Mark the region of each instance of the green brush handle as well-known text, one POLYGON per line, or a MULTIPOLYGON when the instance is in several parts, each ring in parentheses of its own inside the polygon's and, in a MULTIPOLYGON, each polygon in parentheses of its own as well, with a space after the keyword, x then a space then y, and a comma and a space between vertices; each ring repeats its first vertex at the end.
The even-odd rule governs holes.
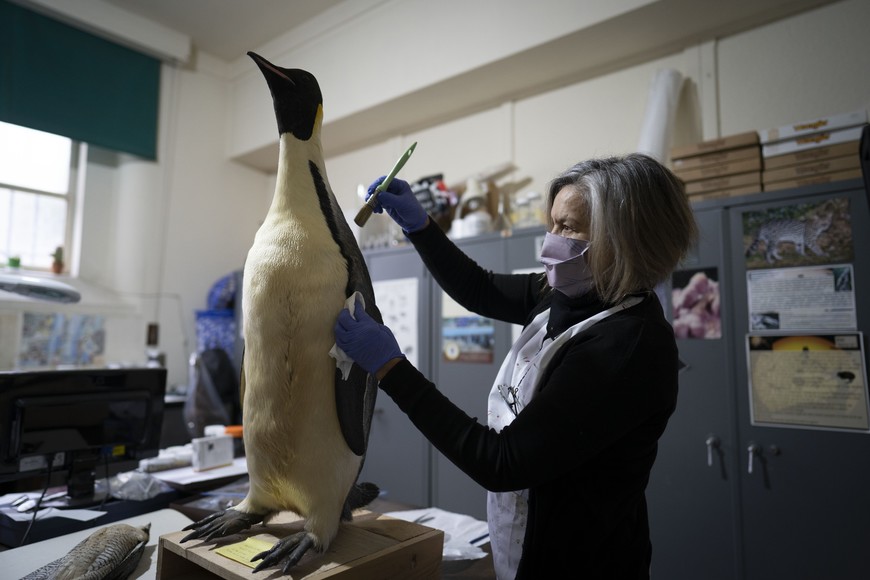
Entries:
POLYGON ((404 153, 399 159, 384 180, 378 185, 373 193, 359 211, 354 220, 359 227, 363 227, 373 213, 377 197, 380 192, 386 190, 396 174, 400 171, 412 154, 418 142, 414 142, 404 153))

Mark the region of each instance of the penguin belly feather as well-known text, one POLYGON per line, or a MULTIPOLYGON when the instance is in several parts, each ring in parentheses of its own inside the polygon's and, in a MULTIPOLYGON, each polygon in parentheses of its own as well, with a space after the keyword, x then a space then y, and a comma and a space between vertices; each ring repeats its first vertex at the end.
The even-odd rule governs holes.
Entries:
MULTIPOLYGON (((334 341, 332 325, 346 301, 347 267, 318 209, 305 206, 309 200, 300 199, 291 212, 274 205, 259 231, 246 261, 243 291, 243 314, 245 322, 245 389, 243 403, 243 421, 251 491, 245 504, 236 509, 273 510, 289 509, 305 517, 312 516, 312 506, 323 508, 325 498, 335 512, 328 517, 337 527, 343 502, 359 471, 360 458, 352 453, 343 439, 336 414, 335 382, 336 364, 328 353, 334 341)), ((307 168, 296 168, 283 178, 288 182, 278 186, 291 191, 300 187, 292 179, 307 168)))

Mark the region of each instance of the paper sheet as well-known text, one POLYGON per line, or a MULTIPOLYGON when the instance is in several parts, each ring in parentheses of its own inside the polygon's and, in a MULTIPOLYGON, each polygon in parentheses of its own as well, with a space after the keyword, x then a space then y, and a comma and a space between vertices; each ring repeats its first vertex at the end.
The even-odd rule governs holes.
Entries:
POLYGON ((234 458, 233 464, 200 472, 193 471, 192 467, 186 467, 155 472, 150 475, 171 485, 178 486, 183 486, 192 484, 237 476, 247 475, 247 465, 245 457, 234 458))
MULTIPOLYGON (((91 521, 103 515, 108 512, 94 510, 80 509, 66 509, 62 510, 55 508, 46 508, 38 511, 36 519, 43 520, 58 517, 80 521, 91 521)), ((0 511, 14 521, 30 521, 33 517, 33 512, 19 512, 13 508, 3 507, 0 511)))
POLYGON ((422 525, 441 530, 445 533, 443 556, 444 560, 473 560, 482 558, 486 556, 486 552, 479 547, 489 541, 488 528, 487 522, 481 521, 467 515, 453 513, 436 508, 421 509, 390 512, 383 514, 391 517, 417 523, 422 525))
POLYGON ((247 538, 244 541, 223 546, 216 549, 215 552, 221 555, 253 569, 261 562, 259 561, 250 561, 254 556, 272 548, 274 544, 266 541, 254 538, 247 538))

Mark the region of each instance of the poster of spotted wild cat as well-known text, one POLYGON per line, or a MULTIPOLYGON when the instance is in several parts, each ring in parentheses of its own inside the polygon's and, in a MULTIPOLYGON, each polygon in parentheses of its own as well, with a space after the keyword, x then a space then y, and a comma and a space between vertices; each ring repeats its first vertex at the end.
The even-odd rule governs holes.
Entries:
POLYGON ((762 211, 742 213, 744 246, 747 269, 776 268, 824 264, 848 263, 853 261, 853 247, 849 198, 834 198, 818 202, 781 206, 762 211))

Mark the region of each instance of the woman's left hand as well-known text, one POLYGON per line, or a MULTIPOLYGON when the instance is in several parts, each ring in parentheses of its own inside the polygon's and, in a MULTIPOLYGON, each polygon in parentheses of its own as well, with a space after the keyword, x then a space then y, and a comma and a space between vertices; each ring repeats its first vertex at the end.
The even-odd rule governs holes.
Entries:
POLYGON ((362 368, 371 374, 377 375, 380 370, 392 360, 404 357, 393 334, 388 327, 377 322, 368 315, 361 303, 357 300, 353 316, 346 307, 339 314, 334 329, 337 346, 341 349, 362 368))

